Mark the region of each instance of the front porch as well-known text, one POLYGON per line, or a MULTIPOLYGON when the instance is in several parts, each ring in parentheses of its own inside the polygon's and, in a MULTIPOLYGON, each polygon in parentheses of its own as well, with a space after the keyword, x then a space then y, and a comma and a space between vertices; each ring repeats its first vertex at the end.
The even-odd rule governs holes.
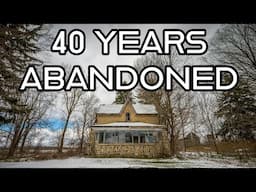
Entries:
POLYGON ((166 132, 164 126, 160 125, 152 124, 137 122, 115 122, 117 123, 101 124, 97 124, 91 127, 92 154, 96 156, 103 157, 145 157, 149 158, 165 156, 169 151, 169 145, 166 132))

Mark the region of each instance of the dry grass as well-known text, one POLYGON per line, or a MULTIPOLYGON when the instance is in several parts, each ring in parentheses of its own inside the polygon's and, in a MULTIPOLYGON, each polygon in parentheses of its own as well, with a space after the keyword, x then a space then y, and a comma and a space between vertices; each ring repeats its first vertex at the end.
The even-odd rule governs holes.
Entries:
POLYGON ((60 159, 64 159, 69 157, 76 156, 85 155, 83 154, 79 154, 77 150, 74 150, 64 149, 62 153, 58 153, 57 150, 58 149, 42 150, 35 150, 29 149, 31 150, 26 150, 25 152, 21 153, 19 151, 15 153, 16 154, 12 157, 8 157, 10 158, 6 159, 8 152, 8 150, 6 149, 1 149, 0 152, 0 160, 5 161, 22 161, 37 160, 41 160, 60 159))
MULTIPOLYGON (((217 144, 218 149, 220 153, 225 154, 230 154, 237 153, 240 151, 245 151, 250 154, 255 155, 256 153, 256 142, 245 141, 241 141, 239 142, 222 142, 217 144)), ((197 146, 188 147, 187 150, 187 151, 194 152, 215 152, 216 150, 214 146, 215 145, 199 145, 197 146)))

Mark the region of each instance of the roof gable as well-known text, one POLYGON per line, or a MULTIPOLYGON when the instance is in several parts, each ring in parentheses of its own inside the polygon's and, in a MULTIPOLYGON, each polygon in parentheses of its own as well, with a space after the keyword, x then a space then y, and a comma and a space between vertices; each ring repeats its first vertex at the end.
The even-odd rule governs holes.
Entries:
POLYGON ((97 113, 100 114, 116 114, 120 113, 123 106, 122 104, 103 104, 99 106, 97 113))
POLYGON ((133 104, 133 106, 137 114, 157 114, 157 113, 156 109, 154 105, 146 104, 133 104))

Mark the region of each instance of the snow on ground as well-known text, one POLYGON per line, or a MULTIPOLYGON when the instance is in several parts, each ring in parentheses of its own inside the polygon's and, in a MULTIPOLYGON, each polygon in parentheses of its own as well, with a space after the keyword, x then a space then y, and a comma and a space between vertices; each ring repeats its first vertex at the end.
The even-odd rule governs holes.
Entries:
POLYGON ((181 160, 176 158, 170 159, 142 159, 120 158, 89 158, 73 157, 68 159, 60 160, 49 160, 39 161, 17 162, 0 162, 0 168, 241 168, 246 167, 244 168, 252 167, 256 168, 256 163, 242 163, 236 160, 212 160, 204 158, 194 159, 189 159, 181 160))

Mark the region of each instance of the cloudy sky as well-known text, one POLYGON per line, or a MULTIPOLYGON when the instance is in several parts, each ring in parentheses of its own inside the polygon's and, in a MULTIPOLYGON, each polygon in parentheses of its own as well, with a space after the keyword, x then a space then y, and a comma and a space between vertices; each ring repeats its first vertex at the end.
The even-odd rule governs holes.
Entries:
MULTIPOLYGON (((100 29, 106 34, 112 29, 141 29, 141 39, 143 40, 148 29, 155 29, 159 38, 161 43, 162 37, 163 29, 181 29, 185 31, 192 29, 206 29, 207 33, 206 40, 209 41, 217 30, 220 25, 214 24, 57 24, 51 26, 51 31, 50 33, 54 36, 56 36, 58 29, 66 29, 68 32, 74 29, 79 29, 83 31, 86 35, 86 49, 84 53, 80 55, 71 55, 69 52, 65 55, 60 55, 57 53, 51 53, 47 55, 47 60, 46 64, 62 65, 64 63, 70 65, 78 65, 83 66, 86 70, 89 65, 95 65, 99 69, 105 73, 106 66, 111 65, 132 65, 138 56, 133 56, 117 55, 117 41, 116 36, 113 40, 110 45, 110 55, 101 55, 101 43, 93 33, 93 29, 100 29)), ((101 86, 96 88, 96 94, 99 98, 101 103, 112 103, 115 97, 115 92, 110 92, 101 86)))
MULTIPOLYGON (((133 65, 136 59, 141 56, 121 55, 117 55, 117 36, 115 36, 110 45, 110 55, 102 55, 101 48, 101 43, 93 33, 93 29, 101 29, 104 34, 108 34, 111 29, 140 29, 141 32, 140 37, 142 43, 147 31, 150 29, 154 29, 157 34, 161 44, 163 44, 162 38, 164 29, 181 29, 185 32, 192 29, 206 29, 207 33, 206 38, 205 38, 208 43, 215 33, 220 26, 221 25, 215 24, 55 24, 50 26, 50 33, 53 38, 57 35, 59 29, 66 29, 67 33, 74 29, 80 29, 85 33, 86 37, 86 50, 80 55, 73 55, 69 53, 65 55, 60 55, 55 52, 53 53, 48 50, 46 54, 42 54, 47 65, 61 65, 65 64, 70 65, 80 65, 86 70, 89 65, 94 65, 104 74, 108 65, 133 65)), ((109 92, 97 82, 96 95, 100 100, 100 104, 109 104, 114 102, 115 96, 115 91, 109 92)), ((63 117, 63 111, 62 109, 63 103, 60 96, 55 100, 55 106, 51 108, 48 112, 52 118, 56 118, 59 119, 63 117)), ((50 51, 50 46, 53 42, 52 38, 52 42, 46 42, 50 45, 48 47, 50 51)), ((196 61, 190 61, 193 63, 199 64, 196 58, 196 61)), ((192 57, 195 59, 196 55, 192 57)))

